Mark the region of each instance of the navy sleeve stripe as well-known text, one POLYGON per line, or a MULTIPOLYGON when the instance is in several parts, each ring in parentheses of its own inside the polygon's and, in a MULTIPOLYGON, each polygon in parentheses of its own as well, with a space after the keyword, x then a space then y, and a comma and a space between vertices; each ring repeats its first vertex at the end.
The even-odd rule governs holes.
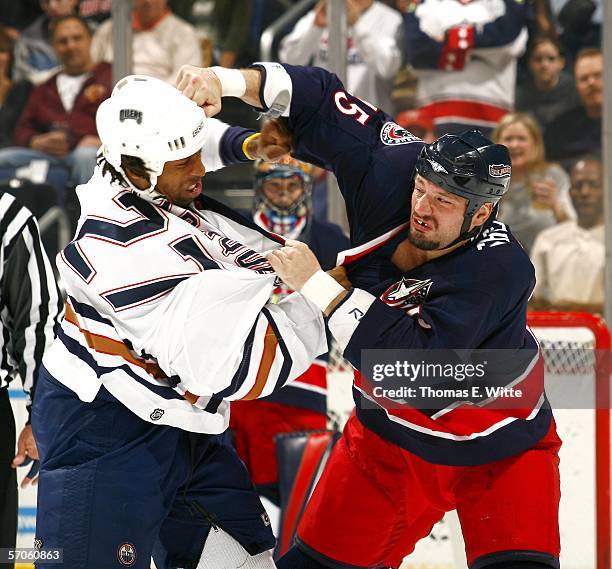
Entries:
POLYGON ((139 376, 126 364, 114 367, 99 366, 89 351, 81 344, 76 340, 69 336, 60 328, 58 331, 58 338, 70 353, 77 357, 85 363, 95 372, 98 377, 116 370, 120 370, 157 395, 168 400, 182 400, 185 398, 168 385, 168 387, 156 385, 148 382, 139 376))
POLYGON ((283 363, 273 391, 275 391, 279 389, 286 384, 293 362, 292 358, 286 345, 273 318, 268 309, 263 308, 262 311, 269 323, 276 336, 280 350, 283 356, 283 363))
POLYGON ((244 344, 243 356, 239 365, 233 377, 229 386, 223 390, 213 395, 212 397, 220 400, 237 392, 241 387, 248 376, 254 339, 257 325, 257 320, 251 329, 251 330, 244 344))
POLYGON ((175 275, 162 278, 152 282, 134 285, 119 291, 110 291, 100 295, 117 311, 123 310, 153 300, 167 293, 173 289, 183 281, 194 275, 190 274, 184 275, 175 275))
POLYGON ((76 313, 83 317, 109 326, 113 326, 110 320, 107 319, 101 315, 91 306, 80 302, 75 299, 71 296, 69 296, 70 303, 76 313))

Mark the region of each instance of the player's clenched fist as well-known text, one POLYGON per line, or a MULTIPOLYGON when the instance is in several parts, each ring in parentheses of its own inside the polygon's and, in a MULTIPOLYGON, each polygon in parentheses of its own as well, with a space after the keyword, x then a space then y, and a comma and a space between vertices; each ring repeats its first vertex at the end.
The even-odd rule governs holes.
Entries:
POLYGON ((299 291, 310 277, 321 269, 320 265, 315 256, 308 246, 301 242, 293 240, 287 240, 285 246, 268 254, 267 258, 279 277, 293 290, 299 291))
POLYGON ((206 116, 211 117, 219 113, 221 109, 221 104, 222 90, 221 83, 217 75, 209 68, 201 68, 190 65, 183 65, 180 69, 175 82, 177 89, 204 109, 206 116))
POLYGON ((281 162, 290 164, 293 159, 289 155, 292 145, 292 136, 284 123, 276 119, 266 121, 261 130, 261 135, 258 139, 257 156, 267 161, 274 162, 281 162))

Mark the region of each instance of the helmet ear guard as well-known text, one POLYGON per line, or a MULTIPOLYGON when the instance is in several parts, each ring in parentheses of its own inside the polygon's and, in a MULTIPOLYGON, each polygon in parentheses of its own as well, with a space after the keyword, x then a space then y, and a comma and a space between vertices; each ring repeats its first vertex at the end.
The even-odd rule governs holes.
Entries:
POLYGON ((127 182, 135 189, 121 166, 121 156, 126 155, 140 158, 150 173, 150 188, 146 191, 152 191, 167 162, 184 159, 200 151, 204 144, 207 132, 206 117, 204 111, 173 86, 153 77, 134 75, 121 79, 114 88, 110 98, 102 102, 96 114, 96 123, 99 136, 102 142, 103 157, 117 170, 123 173, 127 182))
POLYGON ((474 236, 480 231, 480 227, 470 231, 470 227, 473 217, 484 203, 496 205, 509 188, 511 176, 511 162, 507 147, 494 143, 477 130, 468 130, 456 135, 444 135, 431 144, 424 146, 415 168, 419 175, 449 192, 467 199, 467 206, 459 237, 449 247, 457 242, 474 236))

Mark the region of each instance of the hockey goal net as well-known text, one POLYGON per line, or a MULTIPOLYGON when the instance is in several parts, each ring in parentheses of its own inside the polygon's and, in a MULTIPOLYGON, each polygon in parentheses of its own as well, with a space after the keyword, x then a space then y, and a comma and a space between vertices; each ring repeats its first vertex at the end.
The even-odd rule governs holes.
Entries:
MULTIPOLYGON (((587 313, 557 312, 531 312, 528 319, 529 325, 540 344, 545 361, 547 391, 551 400, 559 433, 563 441, 560 457, 561 481, 560 527, 562 548, 561 567, 565 569, 611 569, 610 430, 610 332, 602 319, 587 313), (575 392, 576 402, 570 401, 575 392)), ((428 539, 422 541, 404 563, 401 569, 467 569, 457 515, 450 513, 434 528, 428 539)), ((331 416, 342 425, 352 408, 351 381, 352 369, 335 347, 330 357, 329 402, 331 416)))

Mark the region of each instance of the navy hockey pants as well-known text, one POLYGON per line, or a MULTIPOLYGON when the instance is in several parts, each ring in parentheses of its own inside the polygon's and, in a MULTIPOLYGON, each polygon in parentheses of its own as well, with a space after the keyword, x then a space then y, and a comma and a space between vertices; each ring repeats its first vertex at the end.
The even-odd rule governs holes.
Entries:
MULTIPOLYGON (((42 368, 36 392, 32 422, 41 458, 36 534, 38 547, 63 549, 63 569, 107 569, 127 567, 149 569, 152 555, 159 569, 196 567, 210 528, 220 527, 237 540, 253 555, 274 547, 275 542, 267 517, 243 464, 224 436, 193 434, 173 427, 153 425, 137 417, 102 387, 93 402, 85 403, 42 368)), ((58 565, 38 563, 37 568, 54 568, 58 565)))

